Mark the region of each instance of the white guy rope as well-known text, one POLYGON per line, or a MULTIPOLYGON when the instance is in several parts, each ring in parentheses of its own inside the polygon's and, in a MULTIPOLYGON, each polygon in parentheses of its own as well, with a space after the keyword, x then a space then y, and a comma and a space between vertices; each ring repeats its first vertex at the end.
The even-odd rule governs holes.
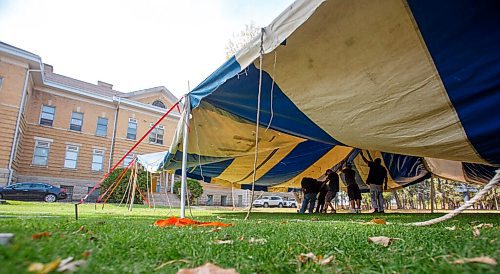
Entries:
POLYGON ((259 61, 259 82, 258 86, 257 109, 256 119, 255 142, 255 153, 253 167, 252 183, 252 187, 250 205, 246 215, 245 220, 248 220, 250 214, 253 206, 255 186, 256 173, 256 169, 258 156, 258 147, 259 135, 260 105, 261 101, 262 81, 262 72, 263 56, 264 52, 263 47, 263 42, 264 30, 262 27, 261 32, 261 37, 259 61))
POLYGON ((419 222, 411 223, 408 225, 419 226, 426 226, 435 224, 452 218, 462 212, 466 209, 470 207, 484 196, 488 192, 495 187, 500 183, 500 169, 498 169, 494 177, 489 181, 487 185, 482 189, 471 199, 458 208, 447 214, 443 216, 423 222, 419 222))

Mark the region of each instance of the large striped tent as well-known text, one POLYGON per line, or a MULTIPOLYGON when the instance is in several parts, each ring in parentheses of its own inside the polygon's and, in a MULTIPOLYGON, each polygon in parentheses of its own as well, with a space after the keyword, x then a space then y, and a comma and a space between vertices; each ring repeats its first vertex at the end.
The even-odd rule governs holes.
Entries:
MULTIPOLYGON (((247 188, 253 181, 256 126, 259 122, 259 146, 255 172, 256 189, 281 190, 299 187, 301 177, 320 177, 325 171, 346 159, 354 164, 362 185, 369 169, 359 156, 360 149, 373 157, 381 158, 390 175, 389 187, 393 189, 421 181, 433 173, 446 178, 483 183, 488 180, 500 161, 500 24, 500 2, 493 0, 438 0, 298 0, 283 12, 252 41, 188 94, 191 111, 188 148, 188 174, 215 183, 227 183, 247 188), (255 118, 260 100, 260 118, 255 118), (260 53, 264 62, 260 67, 260 53)), ((172 147, 160 166, 164 169, 176 170, 180 169, 183 125, 181 121, 172 147)))

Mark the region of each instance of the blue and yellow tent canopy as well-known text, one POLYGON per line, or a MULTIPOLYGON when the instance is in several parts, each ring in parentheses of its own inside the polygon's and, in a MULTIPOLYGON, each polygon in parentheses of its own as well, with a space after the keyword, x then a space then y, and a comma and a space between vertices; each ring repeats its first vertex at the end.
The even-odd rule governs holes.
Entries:
MULTIPOLYGON (((367 167, 359 160, 353 148, 366 150, 382 159, 391 177, 389 186, 394 189, 420 181, 431 173, 442 173, 436 161, 448 161, 461 179, 483 182, 489 171, 500 164, 500 100, 500 5, 498 1, 447 0, 441 1, 415 0, 298 0, 288 8, 263 30, 262 39, 257 37, 188 94, 191 108, 188 157, 189 173, 216 182, 240 185, 244 188, 252 182, 255 141, 255 131, 258 91, 261 86, 259 149, 256 173, 256 185, 265 188, 295 189, 303 176, 317 177, 346 158, 351 157, 362 181, 366 177, 367 167), (259 55, 263 51, 262 80, 259 76, 260 69, 259 55), (431 159, 435 165, 430 168, 425 159, 431 159)), ((173 170, 180 168, 182 125, 179 125, 175 140, 161 168, 173 170)))

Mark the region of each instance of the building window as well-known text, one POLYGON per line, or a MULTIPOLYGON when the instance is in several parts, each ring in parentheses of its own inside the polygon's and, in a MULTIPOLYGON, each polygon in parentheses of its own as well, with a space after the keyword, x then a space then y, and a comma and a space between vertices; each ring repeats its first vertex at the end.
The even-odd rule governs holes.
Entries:
POLYGON ((53 124, 55 113, 55 107, 52 106, 42 105, 42 107, 39 124, 42 125, 52 126, 53 124))
POLYGON ((34 165, 43 166, 47 166, 48 164, 48 157, 50 149, 50 145, 51 143, 47 141, 36 140, 35 142, 35 146, 33 159, 32 164, 34 165))
POLYGON ((74 186, 62 185, 60 185, 60 188, 64 191, 66 192, 67 196, 68 197, 64 200, 62 201, 70 201, 68 202, 72 201, 72 199, 74 191, 74 186))
POLYGON ((104 150, 100 149, 95 149, 93 150, 92 163, 91 170, 94 171, 102 171, 103 167, 104 154, 104 150))
POLYGON ((99 136, 105 137, 107 135, 107 131, 108 119, 103 117, 98 117, 96 131, 96 135, 99 136))
POLYGON ((4 78, 0 76, 0 90, 2 88, 3 84, 4 78))
MULTIPOLYGON (((151 131, 149 137, 149 142, 151 143, 163 145, 164 127, 160 125, 159 125, 151 131)), ((150 125, 153 126, 153 124, 150 125)))
POLYGON ((226 195, 222 195, 221 198, 221 206, 227 206, 227 197, 226 195))
POLYGON ((166 107, 164 103, 160 100, 156 100, 151 104, 154 106, 158 107, 163 108, 165 109, 166 107))
POLYGON ((74 145, 67 145, 66 147, 66 151, 64 165, 65 168, 76 169, 77 165, 78 154, 79 152, 79 147, 74 145))
POLYGON ((79 131, 83 130, 82 129, 83 119, 83 113, 77 112, 72 112, 70 126, 70 130, 79 131))
POLYGON ((90 193, 86 201, 89 202, 97 202, 98 198, 99 198, 100 190, 101 189, 97 188, 91 193, 90 192, 92 191, 93 187, 88 187, 87 194, 90 193))
POLYGON ((214 201, 213 197, 214 199, 213 195, 207 195, 207 204, 208 206, 212 206, 214 201))
POLYGON ((132 118, 129 118, 128 126, 127 130, 127 134, 126 138, 129 139, 134 140, 136 139, 137 131, 137 120, 132 118))
POLYGON ((125 167, 126 168, 134 158, 134 155, 131 154, 127 156, 123 161, 123 167, 125 167))

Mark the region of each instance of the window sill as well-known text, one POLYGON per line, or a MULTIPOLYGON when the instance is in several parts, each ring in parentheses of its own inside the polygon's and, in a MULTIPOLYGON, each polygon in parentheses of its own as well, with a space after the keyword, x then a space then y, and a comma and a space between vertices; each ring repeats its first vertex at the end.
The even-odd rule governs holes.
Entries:
POLYGON ((158 146, 165 146, 165 144, 161 144, 150 142, 148 142, 148 144, 158 146))
POLYGON ((41 168, 48 168, 48 165, 42 165, 30 164, 30 167, 41 168))
POLYGON ((69 129, 66 130, 70 132, 78 133, 82 134, 84 132, 75 130, 69 129))
POLYGON ((60 170, 67 171, 76 171, 79 169, 75 168, 70 168, 64 167, 60 170))
POLYGON ((96 137, 105 138, 107 138, 107 135, 99 135, 95 134, 96 137))
POLYGON ((101 174, 105 172, 103 170, 95 171, 97 170, 92 170, 90 171, 94 174, 101 174))
POLYGON ((125 140, 132 141, 136 141, 136 139, 125 138, 125 140))
POLYGON ((48 125, 38 124, 39 126, 49 128, 53 128, 53 125, 48 125))

